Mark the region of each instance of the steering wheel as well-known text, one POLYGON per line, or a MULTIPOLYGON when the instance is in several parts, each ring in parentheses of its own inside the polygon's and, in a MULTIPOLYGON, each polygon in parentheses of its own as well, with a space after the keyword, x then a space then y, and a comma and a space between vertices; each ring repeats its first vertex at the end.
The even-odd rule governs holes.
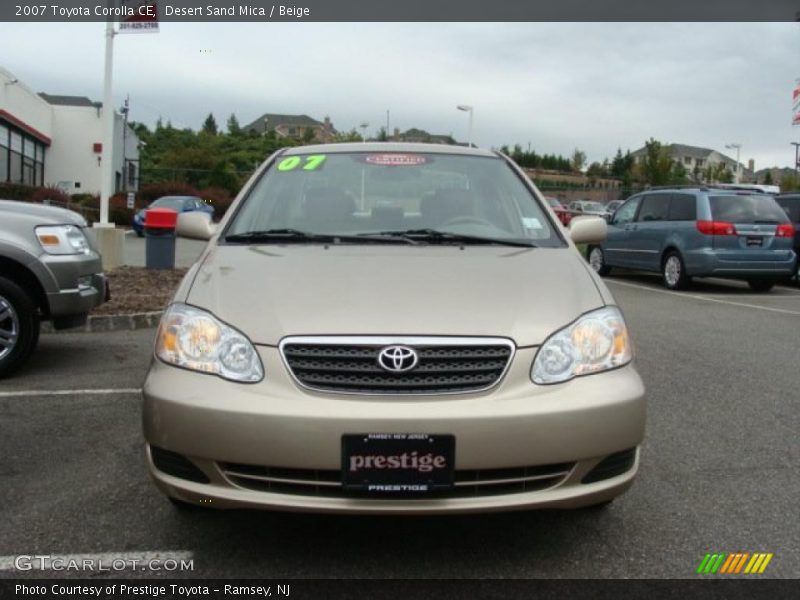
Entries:
POLYGON ((479 217, 469 216, 460 216, 450 219, 442 224, 442 226, 459 225, 469 224, 482 225, 488 226, 495 229, 496 225, 495 224, 485 219, 479 217))

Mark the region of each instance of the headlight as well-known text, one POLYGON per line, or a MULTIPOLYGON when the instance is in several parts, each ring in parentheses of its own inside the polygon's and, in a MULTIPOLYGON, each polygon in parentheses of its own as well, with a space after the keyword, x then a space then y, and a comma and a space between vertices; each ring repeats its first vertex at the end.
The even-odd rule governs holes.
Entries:
POLYGON ((539 349, 536 355, 531 372, 532 381, 538 384, 549 384, 562 382, 577 377, 611 369, 627 364, 632 360, 632 351, 626 325, 620 311, 615 307, 609 306, 586 314, 570 325, 552 335, 539 349))
POLYGON ((40 226, 35 228, 36 235, 42 248, 49 254, 60 255, 89 254, 91 250, 87 240, 83 232, 79 227, 72 225, 57 225, 55 226, 40 226))
POLYGON ((166 363, 192 370, 217 375, 226 379, 241 382, 257 382, 263 379, 264 373, 259 356, 251 342, 242 333, 223 323, 206 311, 183 304, 173 304, 167 310, 161 320, 156 340, 155 353, 158 358, 166 363))

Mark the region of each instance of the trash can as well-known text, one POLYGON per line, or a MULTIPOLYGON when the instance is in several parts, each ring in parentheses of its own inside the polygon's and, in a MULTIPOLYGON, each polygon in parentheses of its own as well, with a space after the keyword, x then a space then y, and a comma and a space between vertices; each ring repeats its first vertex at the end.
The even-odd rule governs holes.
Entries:
POLYGON ((176 210, 161 208, 146 209, 144 224, 146 264, 147 269, 175 269, 175 246, 177 218, 178 214, 176 210))

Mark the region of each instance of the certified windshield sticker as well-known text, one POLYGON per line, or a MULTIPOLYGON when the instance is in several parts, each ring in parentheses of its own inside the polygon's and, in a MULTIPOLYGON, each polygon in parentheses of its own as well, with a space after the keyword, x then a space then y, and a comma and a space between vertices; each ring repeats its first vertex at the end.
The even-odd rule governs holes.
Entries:
POLYGON ((541 229, 542 227, 541 223, 537 218, 529 217, 523 217, 522 220, 523 226, 528 229, 541 229))
POLYGON ((297 170, 302 164, 302 170, 307 171, 312 171, 320 169, 328 157, 325 155, 309 155, 307 156, 293 156, 287 157, 280 161, 277 167, 279 172, 287 172, 297 170))
POLYGON ((366 156, 364 160, 370 164, 382 166, 416 166, 425 164, 429 161, 425 156, 413 154, 387 153, 371 154, 366 156))

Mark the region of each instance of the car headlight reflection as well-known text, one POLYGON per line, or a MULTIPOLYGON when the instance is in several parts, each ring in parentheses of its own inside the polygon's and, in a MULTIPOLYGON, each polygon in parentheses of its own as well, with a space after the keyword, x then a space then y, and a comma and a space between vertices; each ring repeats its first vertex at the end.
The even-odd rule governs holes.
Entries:
POLYGON ((595 373, 615 368, 629 363, 632 359, 632 351, 626 325, 620 311, 615 307, 610 306, 585 314, 573 323, 552 335, 538 350, 531 371, 532 380, 538 384, 549 384, 563 382, 579 376, 595 373))
POLYGON ((188 369, 220 376, 233 381, 253 383, 263 379, 264 373, 260 359, 252 343, 242 333, 220 321, 210 313, 181 303, 177 303, 170 306, 162 317, 156 340, 155 354, 163 362, 188 369))

